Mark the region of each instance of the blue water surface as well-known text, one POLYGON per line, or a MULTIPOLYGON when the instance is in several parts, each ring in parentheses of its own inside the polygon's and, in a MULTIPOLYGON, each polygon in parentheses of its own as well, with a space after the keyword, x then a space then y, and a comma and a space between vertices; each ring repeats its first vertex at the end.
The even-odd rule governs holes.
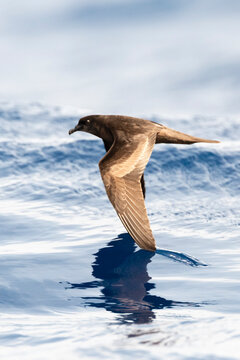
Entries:
POLYGON ((20 105, 2 103, 0 110, 0 257, 0 308, 1 314, 0 355, 9 359, 93 359, 97 358, 112 359, 239 359, 240 343, 240 213, 239 209, 240 195, 240 135, 238 119, 219 119, 199 116, 191 119, 164 119, 160 117, 149 118, 181 131, 197 136, 221 140, 221 144, 171 145, 156 145, 145 173, 147 190, 146 205, 158 248, 156 253, 139 249, 123 227, 107 198, 98 169, 98 163, 105 151, 101 140, 80 132, 68 137, 68 129, 72 128, 83 113, 57 107, 49 107, 38 104, 20 105))

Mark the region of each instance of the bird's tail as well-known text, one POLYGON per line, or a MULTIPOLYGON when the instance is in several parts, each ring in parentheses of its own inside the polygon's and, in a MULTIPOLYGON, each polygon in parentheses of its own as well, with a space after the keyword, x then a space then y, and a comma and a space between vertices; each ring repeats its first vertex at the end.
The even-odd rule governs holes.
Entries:
POLYGON ((163 143, 182 144, 190 144, 202 142, 209 143, 219 143, 219 141, 213 140, 209 140, 200 138, 185 134, 167 127, 163 126, 160 131, 158 131, 156 139, 156 143, 163 143))

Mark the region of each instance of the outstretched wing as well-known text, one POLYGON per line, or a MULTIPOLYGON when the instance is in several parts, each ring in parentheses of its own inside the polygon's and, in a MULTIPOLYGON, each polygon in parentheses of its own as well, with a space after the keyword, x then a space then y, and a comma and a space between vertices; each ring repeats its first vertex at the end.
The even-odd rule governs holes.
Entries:
POLYGON ((141 178, 152 152, 156 139, 156 135, 147 136, 143 134, 135 135, 130 141, 116 139, 108 152, 99 163, 100 172, 109 198, 123 224, 129 233, 140 247, 147 250, 156 251, 155 241, 152 233, 145 205, 141 184, 141 178))

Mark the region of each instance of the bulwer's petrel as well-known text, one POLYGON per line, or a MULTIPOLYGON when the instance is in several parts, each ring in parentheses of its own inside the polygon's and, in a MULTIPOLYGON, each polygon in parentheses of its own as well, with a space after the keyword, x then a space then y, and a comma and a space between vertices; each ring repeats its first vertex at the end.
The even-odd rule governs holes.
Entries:
POLYGON ((190 144, 201 142, 210 143, 217 143, 220 141, 207 140, 191 136, 171 129, 155 122, 133 117, 116 115, 92 115, 81 118, 75 128, 69 130, 69 135, 77 131, 83 131, 94 135, 102 139, 106 150, 106 155, 99 161, 99 166, 103 182, 109 199, 126 229, 141 249, 152 251, 156 251, 156 244, 150 226, 144 201, 145 195, 144 170, 148 162, 154 147, 155 143, 190 144))

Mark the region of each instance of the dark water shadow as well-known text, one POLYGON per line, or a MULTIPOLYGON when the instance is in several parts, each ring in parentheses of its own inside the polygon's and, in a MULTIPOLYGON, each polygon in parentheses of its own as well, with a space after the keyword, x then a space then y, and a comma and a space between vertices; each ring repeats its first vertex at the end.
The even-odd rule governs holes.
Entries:
POLYGON ((152 278, 148 274, 147 267, 155 253, 148 251, 142 250, 135 251, 136 246, 129 234, 120 234, 117 239, 112 241, 105 247, 101 249, 95 254, 96 258, 92 266, 93 270, 92 275, 98 280, 84 283, 68 283, 67 289, 80 289, 84 290, 92 288, 101 288, 101 295, 96 297, 82 297, 85 301, 87 306, 98 308, 103 308, 114 313, 120 314, 118 320, 122 323, 150 323, 155 317, 154 310, 158 309, 169 308, 176 306, 200 306, 195 303, 175 301, 166 299, 159 296, 149 294, 150 290, 155 288, 155 284, 148 281, 152 278))

